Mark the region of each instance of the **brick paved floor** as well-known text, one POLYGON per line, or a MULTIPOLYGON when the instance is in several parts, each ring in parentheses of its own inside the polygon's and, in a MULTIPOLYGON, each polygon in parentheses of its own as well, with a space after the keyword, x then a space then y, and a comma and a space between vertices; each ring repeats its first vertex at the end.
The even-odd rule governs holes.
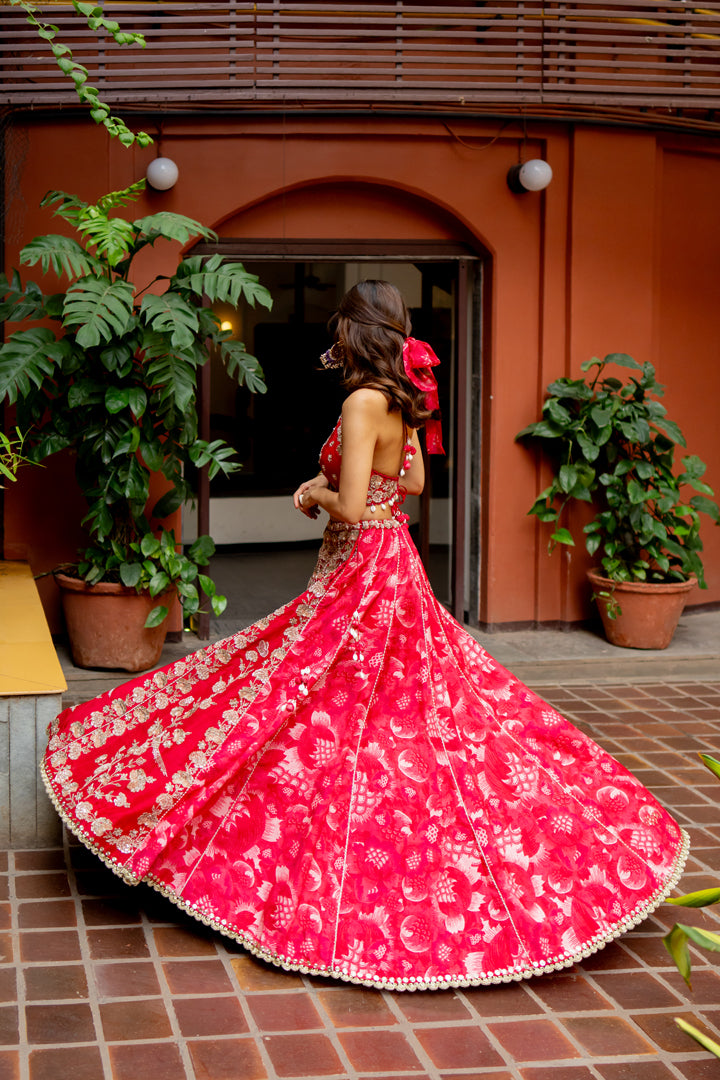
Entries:
MULTIPOLYGON (((87 851, 73 843, 64 849, 12 852, 2 858, 0 914, 0 1080, 269 1080, 299 1078, 398 1080, 402 1077, 513 1080, 708 1080, 720 1077, 720 1063, 674 1026, 673 1017, 682 1016, 720 1038, 720 954, 695 954, 692 993, 685 988, 660 940, 675 919, 720 929, 718 914, 664 907, 635 931, 570 971, 497 988, 394 994, 284 973, 264 965, 183 915, 154 891, 124 886, 87 851)), ((682 885, 687 891, 720 881, 720 785, 697 761, 698 749, 720 754, 720 683, 656 683, 542 688, 541 693, 633 770, 676 815, 692 836, 692 853, 682 885)))

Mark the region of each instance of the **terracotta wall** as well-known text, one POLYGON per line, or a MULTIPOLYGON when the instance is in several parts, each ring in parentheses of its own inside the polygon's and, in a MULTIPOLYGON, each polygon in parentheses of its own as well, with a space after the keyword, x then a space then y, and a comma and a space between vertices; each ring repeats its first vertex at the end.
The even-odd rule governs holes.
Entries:
MULTIPOLYGON (((526 155, 547 157, 556 175, 546 194, 513 195, 504 183, 508 168, 518 160, 520 127, 485 121, 429 119, 285 117, 220 121, 167 120, 161 152, 177 161, 181 177, 170 193, 147 192, 136 213, 164 208, 184 213, 218 229, 223 234, 275 238, 459 239, 473 244, 491 260, 493 287, 488 312, 490 345, 484 369, 482 620, 490 624, 583 619, 588 610, 582 549, 546 554, 547 533, 525 514, 546 476, 546 466, 513 441, 515 432, 539 415, 545 384, 560 374, 574 372, 588 356, 619 350, 656 363, 669 386, 667 406, 692 437, 691 448, 709 462, 708 478, 720 489, 720 456, 714 415, 720 381, 713 316, 717 275, 716 191, 720 161, 710 140, 615 129, 529 124, 526 155)), ((14 164, 9 173, 6 263, 15 266, 19 247, 34 235, 57 227, 37 205, 47 187, 62 188, 92 199, 141 177, 156 149, 124 151, 86 122, 16 122, 7 143, 14 164)), ((61 551, 65 558, 75 513, 70 507, 49 541, 43 487, 51 472, 6 494, 5 529, 6 557, 22 549, 36 569, 45 569, 61 551)), ((709 592, 696 594, 697 603, 720 600, 720 528, 706 532, 709 592)), ((148 252, 139 274, 149 277, 170 267, 176 254, 169 245, 148 252)))

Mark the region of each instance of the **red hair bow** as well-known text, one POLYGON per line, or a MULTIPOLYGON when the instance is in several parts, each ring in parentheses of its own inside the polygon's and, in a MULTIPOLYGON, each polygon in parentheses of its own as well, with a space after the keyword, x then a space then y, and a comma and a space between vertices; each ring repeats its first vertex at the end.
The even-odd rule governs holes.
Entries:
MULTIPOLYGON (((425 393, 425 405, 428 410, 439 410, 437 383, 431 368, 440 362, 432 348, 425 342, 408 337, 403 344, 403 360, 407 376, 417 388, 425 393)), ((425 423, 427 452, 445 454, 442 444, 442 433, 440 419, 430 419, 425 423)))

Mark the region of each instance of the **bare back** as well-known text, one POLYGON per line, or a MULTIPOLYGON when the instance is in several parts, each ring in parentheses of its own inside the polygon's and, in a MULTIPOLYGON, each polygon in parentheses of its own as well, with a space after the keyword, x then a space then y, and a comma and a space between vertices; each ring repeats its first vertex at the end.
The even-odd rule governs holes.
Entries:
MULTIPOLYGON (((405 448, 409 443, 417 450, 402 480, 403 487, 411 494, 420 494, 424 485, 424 470, 417 432, 406 427, 399 411, 390 411, 387 398, 381 391, 370 388, 362 388, 349 395, 343 408, 343 425, 347 426, 350 416, 357 410, 362 412, 365 434, 371 449, 371 471, 386 476, 398 476, 405 460, 405 448)), ((367 506, 359 519, 364 520, 387 518, 391 516, 391 508, 371 510, 367 506)), ((352 461, 345 462, 345 451, 343 457, 343 469, 352 467, 352 461)))

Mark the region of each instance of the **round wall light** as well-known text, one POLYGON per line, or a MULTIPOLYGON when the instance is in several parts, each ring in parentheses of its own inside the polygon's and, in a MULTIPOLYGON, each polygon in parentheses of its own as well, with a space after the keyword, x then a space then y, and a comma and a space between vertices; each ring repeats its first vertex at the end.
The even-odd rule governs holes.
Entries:
POLYGON ((507 182, 510 190, 517 194, 521 194, 530 191, 540 191, 544 189, 550 184, 553 174, 552 169, 548 162, 541 159, 532 159, 522 164, 513 166, 507 173, 507 182))
POLYGON ((150 162, 146 170, 146 178, 151 187, 157 190, 167 190, 173 187, 177 181, 179 174, 178 167, 174 161, 165 157, 158 157, 150 162))

